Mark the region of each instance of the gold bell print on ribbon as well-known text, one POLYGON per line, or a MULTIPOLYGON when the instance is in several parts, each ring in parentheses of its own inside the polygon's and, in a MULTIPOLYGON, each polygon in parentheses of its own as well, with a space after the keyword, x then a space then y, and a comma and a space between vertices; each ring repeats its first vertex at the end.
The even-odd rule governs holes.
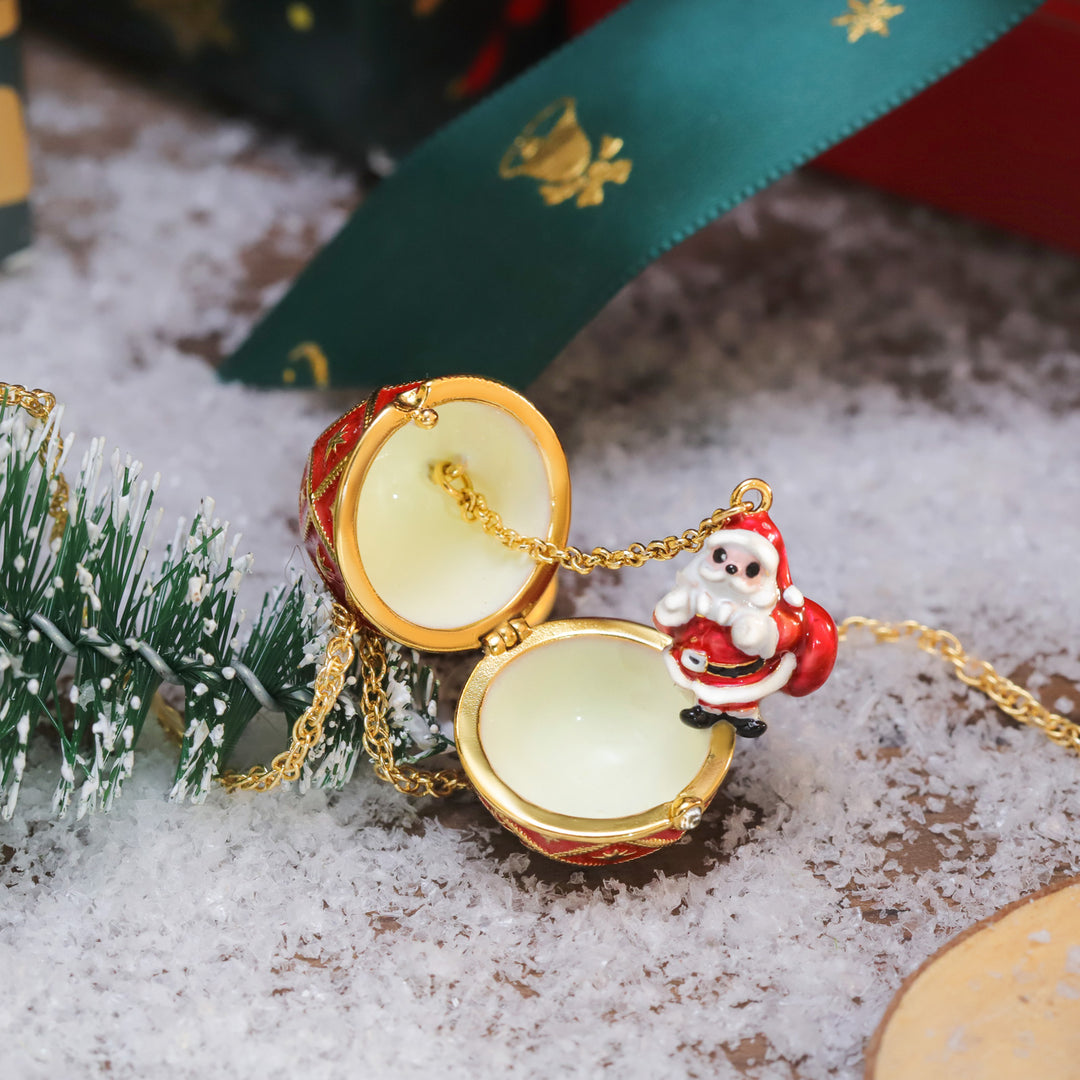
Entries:
POLYGON ((578 208, 600 205, 604 200, 606 183, 625 184, 632 170, 632 159, 617 157, 623 148, 623 139, 607 135, 602 136, 595 158, 591 141, 580 125, 576 113, 576 99, 564 96, 549 105, 533 118, 514 140, 500 162, 499 175, 506 180, 526 175, 540 182, 539 193, 547 205, 558 205, 575 197, 578 208))

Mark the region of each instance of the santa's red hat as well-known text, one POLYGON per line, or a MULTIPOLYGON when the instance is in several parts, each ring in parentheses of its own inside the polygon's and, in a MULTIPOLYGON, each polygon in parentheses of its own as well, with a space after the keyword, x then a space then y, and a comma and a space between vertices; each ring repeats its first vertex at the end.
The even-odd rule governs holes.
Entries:
POLYGON ((804 603, 804 597, 798 588, 793 585, 783 539, 778 529, 764 511, 751 511, 734 515, 726 521, 724 528, 710 536, 706 541, 705 550, 711 551, 726 544, 741 546, 750 552, 761 564, 764 570, 775 577, 777 586, 783 600, 793 607, 800 608, 804 603))

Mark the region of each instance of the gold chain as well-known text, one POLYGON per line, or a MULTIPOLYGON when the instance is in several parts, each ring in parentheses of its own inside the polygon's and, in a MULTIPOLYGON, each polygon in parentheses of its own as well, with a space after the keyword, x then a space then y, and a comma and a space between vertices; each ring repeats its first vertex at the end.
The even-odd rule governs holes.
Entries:
MULTIPOLYGON (((353 639, 359 632, 362 682, 363 745, 374 764, 375 774, 406 795, 443 797, 470 787, 466 777, 452 770, 430 771, 396 764, 386 715, 388 704, 384 683, 387 657, 381 637, 337 603, 332 613, 335 629, 314 682, 313 702, 294 723, 289 748, 275 757, 269 768, 257 764, 246 772, 226 771, 218 779, 229 790, 271 791, 285 781, 296 782, 310 751, 321 741, 325 720, 337 702, 356 654, 353 639)), ((588 552, 520 534, 508 527, 475 488, 461 462, 445 461, 431 467, 432 479, 457 502, 465 521, 475 521, 507 548, 525 553, 537 563, 557 564, 585 576, 600 566, 609 570, 641 565, 650 560, 667 561, 684 552, 700 552, 705 540, 736 514, 771 508, 772 491, 764 481, 749 478, 734 490, 729 507, 717 509, 695 529, 644 544, 635 543, 615 552, 598 546, 588 552), (757 506, 743 498, 753 490, 761 497, 757 506)), ((846 640, 851 629, 866 629, 880 642, 894 642, 910 637, 922 651, 945 660, 961 682, 980 691, 1004 713, 1020 723, 1041 729, 1050 740, 1080 755, 1080 725, 1045 707, 1026 689, 999 673, 989 662, 970 656, 953 633, 908 620, 894 624, 863 616, 849 616, 838 626, 839 640, 846 640)), ((0 404, 18 407, 40 422, 47 423, 56 406, 54 394, 0 381, 0 404)), ((53 521, 52 539, 62 536, 68 520, 69 485, 54 463, 55 490, 50 500, 49 514, 53 521)), ((63 439, 57 434, 57 463, 63 452, 63 439)), ((46 464, 44 446, 40 460, 46 464)))
POLYGON ((284 781, 294 782, 300 778, 302 767, 309 753, 322 738, 324 722, 336 703, 346 681, 348 671, 355 657, 353 638, 357 630, 356 618, 342 606, 334 604, 333 620, 336 631, 327 644, 322 664, 315 678, 313 702, 294 723, 289 748, 275 757, 270 767, 258 765, 243 773, 227 770, 218 779, 229 792, 241 790, 270 791, 284 781))
MULTIPOLYGON (((55 396, 50 392, 39 389, 29 390, 20 385, 0 382, 0 405, 12 405, 23 410, 41 423, 47 423, 56 406, 55 396)), ((56 466, 63 454, 64 446, 62 437, 57 433, 57 456, 53 468, 53 476, 56 485, 50 500, 49 515, 54 522, 50 538, 55 541, 62 536, 66 528, 68 517, 69 488, 66 479, 56 466)), ((47 464, 44 444, 39 456, 43 468, 47 464)))
POLYGON ((396 766, 390 732, 386 719, 388 701, 384 685, 386 670, 385 646, 377 633, 366 626, 360 627, 355 617, 343 606, 335 603, 333 615, 336 632, 327 645, 322 664, 315 678, 313 702, 293 725, 289 748, 274 758, 270 768, 258 765, 243 773, 228 770, 218 778, 228 791, 270 791, 284 781, 297 781, 309 753, 321 740, 325 721, 338 699, 356 654, 353 639, 359 632, 362 682, 363 747, 373 761, 375 774, 407 795, 444 797, 469 786, 462 775, 450 770, 428 771, 409 766, 396 766))
MULTIPOLYGON (((650 559, 666 561, 685 551, 698 552, 709 535, 719 530, 733 514, 756 509, 768 511, 772 503, 771 489, 761 479, 746 480, 733 491, 730 508, 717 510, 696 529, 645 544, 631 544, 628 548, 613 552, 599 547, 586 554, 574 547, 562 549, 550 542, 523 536, 503 524, 500 515, 488 505, 484 496, 476 491, 462 463, 445 460, 432 466, 431 479, 456 500, 464 520, 478 522, 484 530, 510 549, 522 551, 538 563, 558 564, 583 575, 598 567, 617 569, 626 566, 640 566, 650 559), (757 507, 742 500, 749 491, 758 491, 762 501, 757 507)), ((851 629, 864 628, 882 642, 912 637, 920 649, 949 663, 959 681, 984 693, 1002 712, 1019 722, 1042 730, 1050 740, 1080 755, 1080 725, 1044 707, 1028 690, 998 673, 990 663, 970 656, 953 634, 910 620, 893 624, 859 615, 846 618, 838 627, 840 640, 844 640, 851 629)))
MULTIPOLYGON (((344 685, 346 670, 354 658, 352 636, 360 633, 361 709, 364 720, 363 746, 372 761, 376 775, 405 795, 444 797, 471 787, 463 774, 453 770, 424 770, 395 762, 390 731, 386 719, 388 704, 385 688, 386 656, 383 639, 366 625, 358 629, 355 619, 341 605, 335 605, 335 622, 340 632, 328 643, 326 655, 315 682, 315 700, 294 726, 290 748, 276 757, 270 769, 258 765, 245 773, 227 772, 220 779, 228 790, 271 790, 283 780, 296 780, 307 755, 321 737, 323 724, 344 685)), ((583 575, 600 566, 610 569, 642 565, 650 559, 668 561, 683 552, 699 552, 705 540, 737 513, 770 509, 772 491, 763 480, 747 479, 734 490, 729 508, 718 509, 695 528, 682 534, 612 552, 600 547, 586 553, 575 547, 561 548, 551 542, 523 536, 503 524, 500 515, 489 507, 483 495, 476 492, 462 464, 449 461, 432 466, 431 477, 456 500, 466 521, 478 521, 489 534, 511 549, 523 551, 537 562, 561 565, 583 575), (755 490, 761 499, 757 506, 743 497, 755 490)))
POLYGON ((384 685, 386 670, 386 655, 383 639, 374 631, 365 626, 361 631, 360 654, 362 682, 362 709, 365 725, 363 745, 373 762, 376 775, 406 795, 444 797, 470 787, 464 775, 452 770, 426 771, 409 765, 399 766, 395 763, 390 733, 386 720, 388 703, 384 685))
POLYGON ((728 520, 735 515, 756 510, 768 511, 773 501, 770 486, 760 479, 746 479, 733 492, 729 507, 717 509, 694 529, 688 529, 680 535, 644 543, 632 543, 626 548, 614 551, 599 546, 586 553, 575 547, 561 548, 552 542, 533 537, 526 537, 504 524, 500 514, 489 506, 484 495, 476 491, 462 463, 444 460, 431 466, 430 478, 457 502, 464 520, 479 523, 483 530, 511 550, 521 551, 537 563, 561 566, 581 575, 587 575, 599 567, 612 570, 643 566, 648 560, 669 561, 684 552, 699 552, 707 537, 723 528, 728 520), (743 500, 750 491, 756 491, 760 497, 759 505, 743 500))
POLYGON ((1023 724, 1041 729, 1050 740, 1080 755, 1080 725, 1046 708, 1025 688, 998 673, 989 662, 970 656, 953 634, 909 620, 897 623, 889 623, 861 616, 850 616, 838 627, 840 640, 845 640, 850 629, 863 628, 872 633, 878 642, 895 642, 911 636, 920 649, 943 660, 952 666, 955 675, 961 682, 982 692, 1005 714, 1023 724))

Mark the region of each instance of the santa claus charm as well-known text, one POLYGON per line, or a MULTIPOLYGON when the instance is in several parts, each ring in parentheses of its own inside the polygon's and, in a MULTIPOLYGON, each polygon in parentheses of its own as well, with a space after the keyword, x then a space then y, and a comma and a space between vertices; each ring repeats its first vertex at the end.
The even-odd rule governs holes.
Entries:
POLYGON ((823 607, 804 597, 792 582, 783 540, 764 508, 735 514, 712 534, 687 568, 678 573, 676 586, 657 603, 653 613, 654 624, 673 639, 664 656, 673 681, 696 694, 697 704, 680 712, 681 721, 694 728, 708 728, 723 720, 731 724, 737 734, 750 739, 763 735, 767 726, 758 713, 760 700, 778 691, 801 697, 819 688, 830 674, 836 658, 838 629, 823 607))

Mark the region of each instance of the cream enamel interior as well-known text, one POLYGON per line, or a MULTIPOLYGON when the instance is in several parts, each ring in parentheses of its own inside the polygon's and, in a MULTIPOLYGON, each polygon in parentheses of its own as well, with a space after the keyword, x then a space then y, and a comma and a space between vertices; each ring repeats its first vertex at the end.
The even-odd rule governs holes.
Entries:
POLYGON ((479 714, 479 738, 486 758, 496 775, 520 797, 550 812, 591 819, 613 819, 637 814, 672 801, 699 773, 709 753, 711 733, 690 728, 680 722, 678 711, 692 703, 692 695, 672 685, 659 650, 625 638, 595 634, 552 640, 523 653, 500 670, 485 691, 479 714))
POLYGON ((381 600, 399 616, 415 624, 440 630, 467 626, 490 617, 513 599, 535 573, 535 565, 524 555, 510 552, 475 523, 465 523, 455 502, 429 479, 430 464, 450 458, 463 461, 475 486, 499 512, 505 523, 525 535, 547 536, 552 520, 551 496, 543 458, 533 437, 524 425, 499 407, 474 401, 452 401, 438 406, 439 423, 430 431, 410 423, 396 430, 379 450, 364 479, 356 517, 358 547, 368 579, 381 600))

